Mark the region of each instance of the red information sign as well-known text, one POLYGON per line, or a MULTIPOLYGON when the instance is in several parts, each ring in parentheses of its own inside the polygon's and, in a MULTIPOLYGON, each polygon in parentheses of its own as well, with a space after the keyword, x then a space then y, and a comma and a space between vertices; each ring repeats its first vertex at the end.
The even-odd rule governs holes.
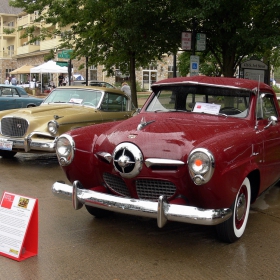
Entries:
POLYGON ((20 261, 38 254, 38 200, 33 198, 28 197, 7 192, 4 192, 0 205, 0 255, 19 261, 20 261))
POLYGON ((181 41, 181 46, 182 50, 191 50, 191 49, 192 33, 190 32, 182 32, 181 41))

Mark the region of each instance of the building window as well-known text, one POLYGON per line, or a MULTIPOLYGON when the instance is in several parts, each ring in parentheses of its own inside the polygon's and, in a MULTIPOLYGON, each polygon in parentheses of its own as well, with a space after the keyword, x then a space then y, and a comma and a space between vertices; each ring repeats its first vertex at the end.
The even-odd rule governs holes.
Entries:
POLYGON ((115 72, 115 84, 121 84, 125 81, 129 81, 129 77, 130 77, 129 73, 123 73, 118 69, 116 69, 115 72))
POLYGON ((157 64, 154 62, 145 67, 145 69, 143 66, 142 77, 142 88, 146 90, 151 90, 151 85, 157 81, 157 64))
POLYGON ((15 69, 6 69, 6 77, 9 76, 10 76, 10 72, 11 72, 15 69))
MULTIPOLYGON (((168 66, 168 78, 173 78, 173 66, 168 66)), ((176 73, 176 77, 180 77, 180 75, 178 71, 178 67, 176 70, 177 70, 176 73)))
POLYGON ((92 80, 97 80, 97 67, 92 65, 92 66, 89 67, 89 79, 92 80))

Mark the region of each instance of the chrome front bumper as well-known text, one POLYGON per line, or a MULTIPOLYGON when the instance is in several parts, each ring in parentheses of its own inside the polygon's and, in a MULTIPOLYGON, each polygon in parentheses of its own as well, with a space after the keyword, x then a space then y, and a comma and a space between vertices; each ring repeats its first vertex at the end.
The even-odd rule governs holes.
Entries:
POLYGON ((52 187, 53 194, 72 200, 73 207, 77 210, 81 208, 84 204, 90 206, 116 212, 138 216, 153 218, 157 219, 157 225, 161 228, 165 225, 167 221, 174 221, 186 223, 205 225, 216 225, 225 221, 231 217, 232 213, 231 209, 226 208, 220 209, 205 209, 189 206, 169 204, 164 196, 160 196, 158 202, 154 202, 124 197, 119 197, 114 195, 102 193, 90 190, 84 189, 82 185, 79 181, 75 181, 72 186, 59 182, 55 182, 52 187))
POLYGON ((27 137, 23 138, 14 138, 0 137, 0 141, 9 141, 13 142, 12 150, 18 150, 18 149, 22 150, 26 152, 29 152, 33 150, 36 151, 48 152, 55 153, 55 146, 56 148, 55 138, 51 140, 52 139, 46 139, 40 138, 40 140, 31 138, 35 136, 50 137, 51 137, 50 134, 38 132, 31 132, 27 137))

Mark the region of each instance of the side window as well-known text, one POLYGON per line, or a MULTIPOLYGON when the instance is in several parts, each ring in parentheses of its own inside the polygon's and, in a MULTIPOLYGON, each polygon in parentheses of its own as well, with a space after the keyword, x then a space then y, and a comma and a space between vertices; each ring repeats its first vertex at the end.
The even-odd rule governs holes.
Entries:
MULTIPOLYGON (((175 109, 175 103, 179 104, 179 100, 176 100, 176 93, 171 90, 161 90, 163 91, 159 91, 148 106, 147 109, 147 111, 158 111, 156 110, 162 111, 166 111, 170 110, 175 109)), ((185 105, 185 101, 184 99, 184 103, 185 105)))
POLYGON ((5 97, 9 96, 12 96, 12 92, 11 88, 2 88, 1 92, 2 90, 2 96, 4 97, 7 96, 5 97))
POLYGON ((269 94, 261 93, 259 99, 258 98, 257 110, 257 114, 258 118, 261 118, 266 119, 272 116, 278 117, 278 115, 275 106, 273 96, 269 94))
POLYGON ((16 89, 11 89, 11 94, 14 96, 19 96, 19 95, 16 89))
POLYGON ((125 96, 107 92, 106 94, 105 92, 104 98, 101 105, 101 109, 104 111, 116 112, 119 111, 126 111, 126 107, 127 101, 125 96))

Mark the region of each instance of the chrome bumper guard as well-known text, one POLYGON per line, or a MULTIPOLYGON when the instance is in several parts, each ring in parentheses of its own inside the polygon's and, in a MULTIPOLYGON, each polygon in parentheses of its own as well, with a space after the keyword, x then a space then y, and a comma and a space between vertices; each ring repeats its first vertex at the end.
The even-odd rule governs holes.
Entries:
POLYGON ((32 137, 37 135, 42 136, 50 137, 50 134, 38 132, 32 132, 34 133, 30 133, 27 137, 23 138, 6 138, 0 137, 0 141, 12 141, 13 143, 13 149, 21 149, 25 151, 25 152, 29 152, 32 150, 55 153, 55 148, 56 146, 55 139, 51 140, 44 139, 40 139, 40 141, 36 140, 32 140, 32 137))
POLYGON ((124 197, 119 197, 114 195, 102 193, 90 190, 84 189, 82 185, 79 181, 75 181, 72 186, 59 182, 55 182, 52 187, 52 191, 56 196, 72 199, 72 203, 75 210, 80 209, 84 204, 90 206, 116 212, 138 216, 153 218, 157 219, 157 224, 160 229, 169 221, 174 221, 186 223, 205 225, 216 225, 225 221, 231 217, 232 213, 231 209, 226 208, 220 209, 205 209, 189 206, 169 204, 164 196, 160 196, 158 202, 154 202, 124 197))

